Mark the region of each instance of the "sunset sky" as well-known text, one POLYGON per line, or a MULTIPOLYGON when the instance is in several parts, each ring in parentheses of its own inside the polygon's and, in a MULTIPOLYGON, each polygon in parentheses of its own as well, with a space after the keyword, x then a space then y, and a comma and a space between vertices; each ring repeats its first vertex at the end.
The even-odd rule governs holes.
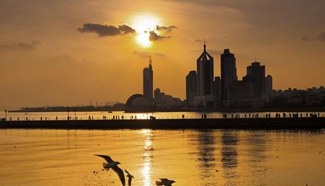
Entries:
POLYGON ((278 89, 316 87, 325 85, 325 0, 319 0, 162 0, 122 0, 116 1, 100 0, 4 0, 0 2, 0 72, 1 76, 0 97, 0 109, 16 109, 21 107, 89 105, 90 99, 94 104, 109 101, 121 102, 125 103, 129 96, 136 93, 142 93, 142 69, 148 66, 148 59, 151 54, 154 74, 154 88, 159 88, 165 93, 185 100, 185 78, 190 70, 196 70, 196 60, 203 51, 203 42, 205 37, 208 52, 215 58, 215 76, 220 76, 220 53, 227 47, 237 57, 237 70, 239 80, 246 74, 246 67, 256 60, 266 67, 266 74, 273 75, 273 88, 278 89))

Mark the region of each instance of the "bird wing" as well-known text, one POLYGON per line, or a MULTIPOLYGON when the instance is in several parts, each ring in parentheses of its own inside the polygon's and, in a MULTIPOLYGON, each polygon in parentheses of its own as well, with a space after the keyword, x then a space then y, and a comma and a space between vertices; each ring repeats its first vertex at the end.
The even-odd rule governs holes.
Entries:
POLYGON ((112 163, 113 161, 110 156, 104 155, 93 154, 96 156, 98 156, 104 158, 108 163, 112 163))
POLYGON ((133 176, 128 172, 125 168, 125 171, 128 175, 133 176))
POLYGON ((124 186, 125 184, 125 179, 123 170, 121 169, 117 166, 113 166, 112 169, 116 172, 119 177, 120 180, 123 185, 124 186))

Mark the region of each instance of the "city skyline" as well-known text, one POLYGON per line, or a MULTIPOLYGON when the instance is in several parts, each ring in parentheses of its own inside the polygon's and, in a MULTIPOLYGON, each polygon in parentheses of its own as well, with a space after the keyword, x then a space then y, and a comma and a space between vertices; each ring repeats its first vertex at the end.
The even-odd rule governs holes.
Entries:
POLYGON ((325 67, 324 59, 325 37, 325 13, 323 9, 325 2, 317 1, 312 3, 300 0, 277 1, 271 0, 262 1, 254 0, 249 2, 235 1, 185 1, 181 0, 171 1, 152 1, 142 0, 132 3, 126 0, 111 2, 101 0, 89 1, 82 0, 77 2, 73 1, 50 0, 45 2, 40 0, 31 1, 13 0, 0 2, 0 13, 0 39, 1 109, 9 109, 27 106, 64 105, 86 105, 89 100, 125 102, 129 96, 135 93, 142 93, 142 71, 150 55, 154 57, 155 67, 154 88, 158 87, 173 96, 185 99, 185 77, 189 71, 196 69, 195 60, 202 52, 202 44, 205 38, 210 54, 215 58, 214 76, 220 76, 220 54, 228 47, 236 56, 237 77, 244 77, 246 66, 256 60, 267 67, 267 74, 273 74, 273 89, 320 87, 325 84, 323 76, 325 67))

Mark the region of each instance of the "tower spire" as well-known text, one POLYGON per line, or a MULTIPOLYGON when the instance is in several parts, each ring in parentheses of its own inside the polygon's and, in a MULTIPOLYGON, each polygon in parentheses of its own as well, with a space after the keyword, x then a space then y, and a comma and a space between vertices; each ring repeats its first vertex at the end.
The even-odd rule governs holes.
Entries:
POLYGON ((206 51, 206 42, 204 37, 204 51, 206 51))
POLYGON ((152 64, 151 54, 150 56, 149 54, 149 66, 153 65, 152 64))

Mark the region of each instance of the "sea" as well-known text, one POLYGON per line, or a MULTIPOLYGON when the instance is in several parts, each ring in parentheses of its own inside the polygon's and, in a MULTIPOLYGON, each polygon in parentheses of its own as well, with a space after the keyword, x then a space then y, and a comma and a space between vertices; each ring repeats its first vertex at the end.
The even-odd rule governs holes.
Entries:
MULTIPOLYGON (((17 186, 56 186, 60 185, 79 186, 118 186, 122 185, 116 173, 112 170, 106 171, 103 167, 104 159, 94 154, 108 155, 115 161, 120 162, 119 167, 133 175, 131 186, 153 186, 162 178, 167 178, 175 181, 172 186, 251 186, 275 186, 325 186, 325 129, 311 130, 229 130, 214 129, 158 130, 147 129, 129 130, 94 130, 0 129, 0 185, 17 186)), ((7 118, 12 117, 13 120, 26 118, 30 120, 49 119, 65 119, 69 116, 74 116, 78 119, 86 119, 90 117, 96 119, 119 117, 129 118, 133 116, 147 118, 152 115, 158 118, 197 117, 201 117, 202 113, 147 113, 99 112, 71 113, 63 112, 61 113, 7 113, 7 118)), ((208 117, 222 117, 222 113, 207 113, 208 117)), ((266 113, 259 113, 260 118, 266 113)), ((246 113, 240 113, 241 118, 246 113)), ((5 117, 5 112, 0 117, 5 117)), ((320 113, 320 118, 325 113, 320 113)))

